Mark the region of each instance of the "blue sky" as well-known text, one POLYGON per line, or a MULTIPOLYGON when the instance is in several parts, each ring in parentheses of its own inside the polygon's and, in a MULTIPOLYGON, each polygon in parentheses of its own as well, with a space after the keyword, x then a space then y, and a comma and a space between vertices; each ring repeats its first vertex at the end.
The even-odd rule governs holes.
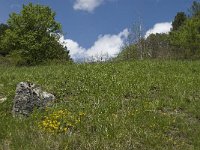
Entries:
POLYGON ((10 12, 19 12, 22 7, 22 4, 26 4, 30 2, 50 6, 56 13, 56 20, 62 24, 63 30, 65 36, 61 38, 62 43, 66 44, 71 51, 71 56, 75 59, 86 56, 91 56, 95 55, 108 53, 109 55, 113 55, 118 53, 122 45, 128 34, 128 29, 136 22, 141 20, 144 27, 144 31, 149 33, 162 32, 168 32, 170 28, 170 23, 173 19, 177 12, 182 11, 186 12, 191 5, 194 0, 0 0, 0 23, 5 23, 9 16, 10 12))

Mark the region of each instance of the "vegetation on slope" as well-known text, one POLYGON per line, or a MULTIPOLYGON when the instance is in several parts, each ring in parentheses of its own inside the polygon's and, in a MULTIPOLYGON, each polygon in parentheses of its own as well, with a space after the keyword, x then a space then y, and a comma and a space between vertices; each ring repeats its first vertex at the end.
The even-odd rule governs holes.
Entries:
POLYGON ((133 61, 133 62, 86 64, 54 65, 48 66, 28 67, 0 67, 0 96, 7 97, 6 101, 0 104, 0 149, 13 149, 13 150, 26 149, 124 149, 200 149, 200 92, 199 88, 200 78, 200 62, 149 61, 133 61), (55 105, 46 111, 39 110, 35 110, 33 115, 29 118, 19 119, 13 118, 11 114, 12 102, 15 92, 16 84, 21 81, 30 81, 39 84, 46 90, 55 94, 57 99, 55 105), (53 114, 57 115, 61 118, 57 121, 68 124, 67 128, 59 132, 50 132, 41 127, 41 122, 54 119, 53 114), (81 122, 75 124, 70 118, 75 118, 81 122), (68 125, 71 121, 72 126, 68 125), (78 119, 81 115, 82 119, 78 119))
POLYGON ((173 20, 172 25, 171 31, 167 34, 151 34, 147 37, 143 37, 144 33, 143 32, 141 23, 133 25, 132 29, 128 32, 130 32, 129 38, 127 39, 127 43, 124 47, 122 51, 118 56, 117 59, 121 60, 142 59, 167 59, 190 60, 198 60, 200 57, 200 2, 194 1, 190 9, 189 8, 189 13, 182 12, 178 12, 173 20))

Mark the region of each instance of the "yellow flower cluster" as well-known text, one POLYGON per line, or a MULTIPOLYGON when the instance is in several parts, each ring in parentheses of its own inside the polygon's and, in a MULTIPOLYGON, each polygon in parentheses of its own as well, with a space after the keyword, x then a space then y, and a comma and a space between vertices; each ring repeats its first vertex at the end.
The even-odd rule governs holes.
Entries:
POLYGON ((81 121, 81 117, 86 115, 84 114, 86 113, 81 112, 80 111, 78 115, 73 114, 67 110, 66 109, 62 110, 59 110, 52 113, 50 113, 46 116, 45 116, 43 120, 38 123, 39 128, 40 128, 48 132, 55 133, 66 133, 71 130, 75 129, 77 126, 81 121))

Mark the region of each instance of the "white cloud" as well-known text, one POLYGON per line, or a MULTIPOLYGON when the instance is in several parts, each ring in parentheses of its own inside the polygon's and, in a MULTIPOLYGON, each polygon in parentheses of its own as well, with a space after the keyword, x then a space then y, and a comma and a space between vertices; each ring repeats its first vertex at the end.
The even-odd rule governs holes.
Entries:
POLYGON ((64 39, 64 36, 61 36, 60 41, 59 41, 62 45, 66 46, 69 51, 70 49, 70 56, 75 60, 81 59, 83 56, 86 50, 86 49, 82 47, 76 42, 70 39, 64 39))
POLYGON ((64 39, 63 35, 60 39, 60 42, 64 45, 70 50, 70 54, 72 58, 76 61, 87 59, 88 60, 92 58, 95 60, 98 60, 100 56, 104 58, 101 59, 105 59, 108 57, 113 57, 120 52, 121 47, 124 45, 124 40, 128 37, 129 31, 128 33, 128 29, 124 29, 123 31, 118 34, 114 35, 107 34, 102 36, 102 35, 99 36, 97 40, 97 41, 94 42, 93 46, 92 46, 88 49, 82 47, 76 42, 70 39, 64 39))
POLYGON ((73 6, 74 9, 76 10, 80 10, 89 12, 93 12, 94 10, 105 2, 107 1, 110 2, 114 2, 118 0, 75 0, 75 2, 73 6))
POLYGON ((170 22, 164 22, 162 23, 158 23, 154 25, 152 29, 148 30, 145 35, 145 39, 146 38, 151 34, 162 33, 169 33, 169 32, 172 27, 172 23, 170 22))
POLYGON ((124 42, 124 39, 127 38, 128 34, 128 29, 126 29, 124 30, 117 35, 112 35, 108 34, 103 36, 99 36, 98 39, 91 48, 87 50, 87 54, 90 56, 105 54, 107 54, 112 57, 114 57, 119 51, 124 42))
POLYGON ((105 0, 76 0, 73 7, 75 10, 81 10, 91 12, 96 8, 101 5, 104 1, 105 0))

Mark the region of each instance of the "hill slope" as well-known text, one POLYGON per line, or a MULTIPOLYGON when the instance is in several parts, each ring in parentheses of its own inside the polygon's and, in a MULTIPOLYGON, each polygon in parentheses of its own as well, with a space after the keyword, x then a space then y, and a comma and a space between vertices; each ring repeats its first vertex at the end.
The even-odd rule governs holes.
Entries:
POLYGON ((184 62, 137 61, 133 62, 110 63, 100 64, 79 64, 31 67, 28 68, 0 67, 0 97, 7 97, 6 101, 0 104, 0 149, 49 149, 150 149, 196 149, 200 148, 200 69, 200 62, 184 62), (31 117, 24 119, 18 119, 12 118, 11 112, 12 106, 12 102, 15 92, 16 84, 22 81, 29 81, 41 85, 45 90, 54 94, 57 99, 55 105, 46 111, 39 110, 35 110, 31 117), (55 120, 55 126, 49 124, 55 120))

